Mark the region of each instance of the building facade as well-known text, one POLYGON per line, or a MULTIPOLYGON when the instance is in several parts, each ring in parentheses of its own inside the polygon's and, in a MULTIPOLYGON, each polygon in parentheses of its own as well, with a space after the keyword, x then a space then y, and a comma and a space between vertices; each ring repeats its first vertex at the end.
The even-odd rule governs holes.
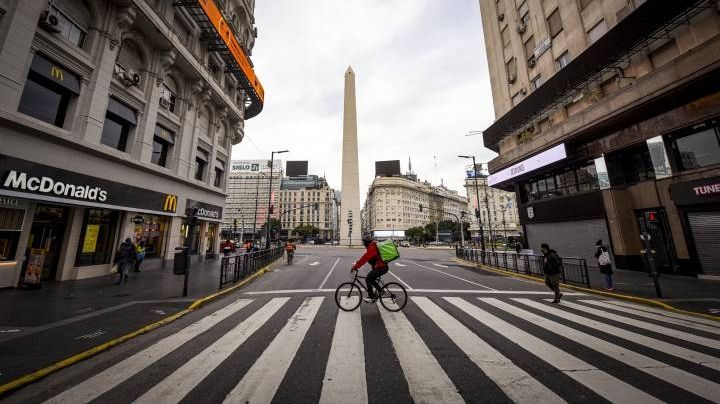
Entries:
POLYGON ((376 177, 369 188, 364 207, 364 214, 367 230, 371 232, 378 231, 403 231, 413 227, 418 227, 444 220, 456 220, 455 217, 460 217, 463 213, 467 214, 468 204, 467 198, 459 195, 456 191, 450 190, 443 186, 433 186, 427 182, 422 182, 403 176, 394 176, 392 177, 376 177), (420 205, 423 205, 424 209, 420 212, 420 205))
POLYGON ((222 51, 239 42, 249 52, 254 43, 253 4, 242 0, 225 1, 220 11, 215 3, 191 4, 139 0, 131 2, 65 0, 39 1, 0 0, 0 217, 0 288, 107 275, 117 246, 126 238, 146 242, 145 268, 160 267, 173 260, 176 247, 188 246, 194 255, 207 258, 217 254, 231 146, 242 141, 244 120, 258 113, 262 107, 262 89, 252 71, 239 71, 237 58, 248 57, 222 51), (221 32, 206 23, 211 15, 228 15, 231 29, 221 32))
POLYGON ((653 251, 660 271, 692 275, 720 276, 720 211, 717 188, 720 178, 720 134, 718 127, 720 108, 720 15, 716 1, 606 0, 582 0, 563 2, 555 0, 480 0, 496 119, 483 133, 485 145, 501 154, 490 163, 489 185, 516 192, 521 222, 530 248, 537 250, 543 241, 555 246, 561 254, 585 257, 590 265, 596 265, 593 253, 598 238, 611 246, 617 268, 643 270, 645 251, 653 251))
POLYGON ((227 182, 227 196, 225 204, 225 214, 223 224, 223 238, 239 239, 241 235, 243 239, 255 239, 259 240, 262 236, 261 231, 268 218, 268 197, 270 199, 273 210, 269 217, 277 219, 279 214, 277 205, 283 176, 282 161, 276 159, 272 173, 272 185, 270 180, 271 176, 271 171, 268 160, 233 160, 227 182))
POLYGON ((487 186, 487 176, 478 176, 478 178, 471 177, 465 179, 465 186, 468 202, 466 219, 472 224, 470 228, 473 239, 479 240, 480 234, 480 224, 482 224, 486 240, 508 240, 515 239, 521 235, 521 229, 519 220, 515 194, 501 189, 487 186))
POLYGON ((279 217, 281 224, 281 232, 285 237, 292 238, 299 235, 293 230, 300 226, 309 225, 317 227, 320 231, 316 236, 323 240, 333 240, 337 235, 337 200, 334 189, 330 188, 325 179, 316 175, 308 175, 296 177, 283 177, 278 202, 279 217))

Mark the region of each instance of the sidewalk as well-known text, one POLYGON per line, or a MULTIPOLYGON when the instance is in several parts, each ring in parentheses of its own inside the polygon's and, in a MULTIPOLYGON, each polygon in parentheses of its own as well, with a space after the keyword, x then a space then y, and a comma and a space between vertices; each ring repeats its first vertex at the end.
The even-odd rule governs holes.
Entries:
POLYGON ((182 297, 184 275, 173 275, 172 267, 130 273, 130 280, 123 286, 115 286, 116 277, 104 277, 73 281, 44 283, 42 288, 37 290, 15 289, 0 290, 0 376, 0 385, 66 358, 127 334, 185 309, 192 301, 218 291, 221 259, 191 263, 187 298, 182 297))

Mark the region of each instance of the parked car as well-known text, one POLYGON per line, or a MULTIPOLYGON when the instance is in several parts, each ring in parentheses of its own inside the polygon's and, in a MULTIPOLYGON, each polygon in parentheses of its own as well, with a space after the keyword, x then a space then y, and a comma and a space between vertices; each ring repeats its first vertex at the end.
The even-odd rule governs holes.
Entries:
POLYGON ((410 247, 410 243, 407 241, 402 241, 398 244, 402 247, 410 247))

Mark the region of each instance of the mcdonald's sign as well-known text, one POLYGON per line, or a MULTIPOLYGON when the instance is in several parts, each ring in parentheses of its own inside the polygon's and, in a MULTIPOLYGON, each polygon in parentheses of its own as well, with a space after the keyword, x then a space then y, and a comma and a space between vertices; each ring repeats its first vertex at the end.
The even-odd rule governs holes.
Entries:
POLYGON ((168 212, 175 213, 177 209, 177 196, 175 195, 170 194, 166 194, 163 199, 163 211, 168 212))
POLYGON ((60 81, 62 81, 64 80, 64 76, 63 71, 62 69, 58 67, 53 65, 51 71, 51 76, 56 79, 60 81))

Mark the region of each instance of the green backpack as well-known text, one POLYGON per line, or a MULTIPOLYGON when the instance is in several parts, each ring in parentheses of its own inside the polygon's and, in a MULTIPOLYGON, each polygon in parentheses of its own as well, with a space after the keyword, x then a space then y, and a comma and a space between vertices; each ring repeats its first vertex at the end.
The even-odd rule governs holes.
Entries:
POLYGON ((400 257, 397 247, 391 238, 386 240, 382 241, 376 243, 381 258, 386 264, 400 257))

